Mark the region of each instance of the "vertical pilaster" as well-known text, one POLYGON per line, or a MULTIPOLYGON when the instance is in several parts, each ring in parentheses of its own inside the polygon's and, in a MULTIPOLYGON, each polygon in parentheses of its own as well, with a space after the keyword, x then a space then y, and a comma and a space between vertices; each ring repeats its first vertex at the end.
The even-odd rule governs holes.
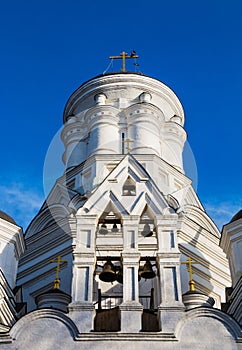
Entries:
POLYGON ((127 220, 126 219, 123 226, 124 240, 124 247, 122 255, 123 273, 123 302, 120 306, 121 314, 121 332, 128 333, 132 333, 139 332, 142 327, 142 316, 143 308, 139 301, 138 273, 139 267, 140 254, 138 252, 137 240, 138 236, 138 217, 134 217, 127 220))
POLYGON ((95 313, 95 309, 93 303, 93 279, 96 261, 94 241, 96 225, 95 217, 77 217, 77 234, 75 242, 76 246, 73 255, 73 272, 72 295, 72 302, 69 306, 69 314, 77 326, 80 332, 90 332, 93 328, 93 324, 95 313))
POLYGON ((142 325, 142 316, 143 308, 139 301, 138 276, 139 263, 140 257, 140 253, 134 253, 129 252, 129 253, 122 253, 123 273, 123 302, 120 306, 121 314, 121 332, 130 333, 140 332, 142 325))
POLYGON ((160 280, 160 290, 161 300, 158 309, 158 315, 161 331, 168 333, 174 333, 176 325, 180 318, 181 318, 184 311, 184 306, 182 301, 182 297, 180 275, 180 253, 178 248, 176 224, 177 214, 163 216, 165 217, 158 222, 158 230, 159 250, 157 254, 157 265, 159 270, 160 280))
POLYGON ((138 252, 138 232, 139 216, 133 215, 134 216, 124 217, 123 224, 123 252, 130 252, 135 253, 133 252, 138 252))

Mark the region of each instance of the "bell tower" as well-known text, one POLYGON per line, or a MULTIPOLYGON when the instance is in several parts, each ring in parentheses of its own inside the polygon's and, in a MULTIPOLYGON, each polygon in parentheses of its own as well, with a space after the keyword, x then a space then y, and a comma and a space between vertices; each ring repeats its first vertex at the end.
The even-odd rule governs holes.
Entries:
MULTIPOLYGON (((122 67, 122 72, 102 75, 86 82, 71 95, 65 107, 62 137, 65 147, 63 159, 67 169, 66 177, 75 183, 74 189, 86 200, 81 207, 74 206, 77 228, 73 254, 72 302, 69 307, 70 315, 79 326, 80 332, 99 330, 128 332, 155 331, 174 332, 174 328, 185 309, 182 300, 181 269, 180 261, 193 254, 192 241, 196 242, 196 232, 192 229, 191 236, 184 239, 186 222, 183 208, 187 205, 196 206, 205 215, 188 179, 184 173, 182 154, 186 136, 184 128, 184 113, 181 103, 173 91, 160 81, 141 74, 127 72, 122 67)), ((206 216, 208 223, 218 237, 218 232, 206 216)), ((187 272, 183 269, 184 277, 187 272)))
POLYGON ((172 321, 166 322, 167 315, 178 315, 183 309, 180 276, 180 255, 177 236, 178 214, 162 192, 172 193, 175 189, 174 182, 165 183, 160 175, 163 171, 165 164, 168 180, 170 168, 177 182, 186 180, 183 169, 182 154, 186 133, 183 128, 184 114, 182 107, 174 92, 161 82, 145 75, 123 72, 99 76, 83 84, 68 100, 64 113, 64 126, 62 137, 65 147, 63 158, 67 168, 67 177, 74 172, 77 191, 87 198, 85 204, 76 210, 77 232, 74 251, 72 295, 72 303, 69 307, 70 314, 79 325, 81 332, 88 332, 94 328, 119 331, 124 332, 137 332, 148 329, 149 325, 153 321, 153 330, 167 329, 167 333, 173 329, 172 321), (104 317, 105 313, 120 319, 119 323, 107 325, 108 316, 104 317), (111 309, 106 310, 108 302, 111 309), (95 299, 99 307, 95 307, 95 299), (72 170, 79 168, 78 172, 72 170))
POLYGON ((123 333, 158 332, 173 334, 179 321, 184 315, 183 295, 187 292, 189 281, 185 262, 188 257, 197 262, 193 269, 193 280, 197 294, 205 294, 214 299, 217 308, 223 301, 225 288, 230 282, 230 278, 227 260, 219 245, 220 235, 216 227, 205 212, 192 186, 192 182, 184 172, 182 151, 187 137, 184 127, 184 111, 178 98, 168 86, 154 78, 125 70, 125 59, 135 57, 122 52, 122 72, 103 74, 82 84, 70 97, 64 109, 62 138, 65 148, 63 159, 66 169, 63 175, 57 181, 38 214, 31 223, 26 234, 27 251, 20 263, 18 281, 23 287, 24 298, 29 300, 29 312, 37 307, 35 301, 38 296, 47 292, 52 284, 53 272, 50 262, 61 256, 65 262, 62 273, 61 290, 72 298, 67 308, 69 317, 76 326, 80 334, 93 332, 119 332, 123 333))

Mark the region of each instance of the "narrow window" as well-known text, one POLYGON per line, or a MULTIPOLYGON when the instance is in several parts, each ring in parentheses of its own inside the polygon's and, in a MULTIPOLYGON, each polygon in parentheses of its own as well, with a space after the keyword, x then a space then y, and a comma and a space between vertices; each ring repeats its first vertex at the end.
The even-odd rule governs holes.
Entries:
POLYGON ((131 295, 131 300, 135 300, 135 272, 134 267, 131 267, 131 284, 132 288, 131 295))
POLYGON ((85 273, 86 271, 85 278, 85 285, 84 300, 87 301, 88 301, 88 293, 89 277, 89 267, 87 267, 85 273))
POLYGON ((175 241, 174 236, 174 232, 171 232, 170 235, 170 246, 171 248, 175 248, 175 241))
POLYGON ((176 272, 176 268, 174 267, 172 267, 173 282, 174 284, 174 292, 175 300, 178 301, 178 294, 177 281, 176 272))
POLYGON ((86 233, 86 248, 90 248, 91 246, 91 232, 89 231, 87 232, 86 233))
POLYGON ((125 133, 122 133, 121 136, 122 137, 121 140, 121 144, 122 154, 124 154, 125 146, 125 133))
POLYGON ((130 231, 130 248, 135 248, 135 232, 134 231, 130 231))

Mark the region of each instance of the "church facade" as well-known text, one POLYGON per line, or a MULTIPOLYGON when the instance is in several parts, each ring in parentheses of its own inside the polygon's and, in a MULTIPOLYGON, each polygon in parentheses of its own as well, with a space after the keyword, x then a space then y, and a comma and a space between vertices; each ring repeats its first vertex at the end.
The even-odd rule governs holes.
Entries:
POLYGON ((100 75, 84 83, 69 97, 64 112, 62 138, 65 148, 63 159, 67 170, 56 182, 37 215, 30 224, 24 236, 17 224, 5 214, 0 215, 1 253, 1 266, 0 346, 4 349, 74 349, 122 349, 140 349, 149 344, 154 349, 239 349, 241 345, 241 242, 242 218, 240 213, 223 228, 222 236, 205 211, 192 186, 192 182, 184 172, 182 154, 187 135, 184 126, 184 111, 178 98, 170 88, 156 79, 141 74, 124 72, 100 75))

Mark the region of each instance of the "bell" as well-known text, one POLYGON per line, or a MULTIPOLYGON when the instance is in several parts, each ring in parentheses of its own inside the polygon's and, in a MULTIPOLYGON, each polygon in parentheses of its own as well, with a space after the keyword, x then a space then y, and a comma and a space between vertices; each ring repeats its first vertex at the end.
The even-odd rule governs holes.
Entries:
POLYGON ((116 275, 115 271, 114 266, 111 261, 112 260, 106 260, 108 261, 104 264, 103 269, 99 276, 99 279, 104 282, 114 282, 116 279, 116 275))
POLYGON ((114 227, 110 230, 113 232, 118 232, 118 228, 116 223, 114 223, 113 226, 114 227))
POLYGON ((140 272, 140 276, 145 279, 151 279, 155 277, 156 275, 152 268, 152 266, 149 260, 150 259, 147 259, 145 264, 144 264, 143 268, 140 272))
POLYGON ((103 234, 104 235, 108 233, 108 230, 106 225, 105 224, 104 222, 101 226, 101 228, 99 230, 99 234, 103 234))
POLYGON ((142 235, 145 237, 151 237, 153 235, 153 231, 150 229, 150 225, 146 223, 144 226, 144 228, 142 232, 142 235))

